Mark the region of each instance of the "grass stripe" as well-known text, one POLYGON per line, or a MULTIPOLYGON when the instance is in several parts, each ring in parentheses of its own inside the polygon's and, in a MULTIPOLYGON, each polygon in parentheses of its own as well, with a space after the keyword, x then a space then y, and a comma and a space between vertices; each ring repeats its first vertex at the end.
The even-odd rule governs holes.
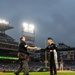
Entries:
MULTIPOLYGON (((31 72, 28 74, 33 75, 50 75, 50 73, 48 72, 31 72)), ((75 72, 58 72, 58 75, 75 75, 75 72)), ((0 72, 0 75, 14 75, 14 73, 10 72, 6 73, 0 72)), ((23 75, 23 73, 20 73, 20 75, 23 75)))

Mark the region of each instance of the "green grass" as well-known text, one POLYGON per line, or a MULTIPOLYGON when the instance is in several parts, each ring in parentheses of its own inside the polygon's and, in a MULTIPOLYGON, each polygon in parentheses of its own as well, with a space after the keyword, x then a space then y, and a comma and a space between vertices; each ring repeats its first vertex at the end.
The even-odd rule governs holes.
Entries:
MULTIPOLYGON (((28 74, 33 75, 50 75, 50 73, 48 72, 31 72, 28 74)), ((56 75, 75 75, 75 72, 58 72, 58 74, 56 75)), ((11 72, 7 73, 0 72, 0 75, 14 75, 13 71, 11 74, 11 72)), ((23 75, 23 73, 20 73, 20 75, 23 75)))

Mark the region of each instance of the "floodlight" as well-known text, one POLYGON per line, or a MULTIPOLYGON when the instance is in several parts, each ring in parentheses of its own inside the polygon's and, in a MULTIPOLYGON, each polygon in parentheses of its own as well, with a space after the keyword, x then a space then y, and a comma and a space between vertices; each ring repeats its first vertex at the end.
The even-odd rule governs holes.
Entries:
POLYGON ((23 23, 23 27, 28 27, 28 23, 23 23))
POLYGON ((0 23, 3 24, 9 24, 9 22, 5 20, 0 19, 0 23))
POLYGON ((35 25, 31 24, 29 26, 29 33, 34 33, 34 26, 35 25))
POLYGON ((29 25, 30 29, 34 29, 34 25, 32 24, 29 25))
POLYGON ((28 23, 23 23, 23 30, 24 32, 28 32, 28 23))
POLYGON ((22 27, 24 32, 33 33, 34 33, 34 25, 33 24, 23 23, 23 27, 22 27))

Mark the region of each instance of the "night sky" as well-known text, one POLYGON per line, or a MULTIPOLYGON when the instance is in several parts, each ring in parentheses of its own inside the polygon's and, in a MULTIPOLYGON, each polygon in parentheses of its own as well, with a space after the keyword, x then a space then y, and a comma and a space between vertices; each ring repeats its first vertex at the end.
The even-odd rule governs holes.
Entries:
POLYGON ((0 0, 0 18, 5 19, 10 22, 10 25, 14 27, 14 29, 6 31, 6 33, 12 37, 17 41, 19 42, 19 39, 22 34, 22 23, 25 22, 34 24, 35 28, 35 35, 36 41, 35 43, 37 46, 44 47, 44 41, 47 40, 48 37, 52 37, 57 45, 57 43, 62 43, 62 42, 70 46, 71 46, 75 47, 75 0, 0 0))

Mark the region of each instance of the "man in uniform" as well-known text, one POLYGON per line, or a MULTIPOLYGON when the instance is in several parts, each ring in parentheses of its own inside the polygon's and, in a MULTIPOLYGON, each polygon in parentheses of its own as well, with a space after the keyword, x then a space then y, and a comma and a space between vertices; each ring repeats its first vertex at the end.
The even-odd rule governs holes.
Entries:
POLYGON ((38 48, 36 47, 31 47, 26 44, 25 40, 26 40, 24 36, 23 35, 20 39, 20 42, 18 51, 18 55, 20 63, 20 66, 17 71, 14 72, 15 75, 19 75, 20 72, 23 71, 23 75, 29 75, 29 70, 27 58, 29 54, 27 51, 27 49, 32 50, 34 50, 38 48))
POLYGON ((60 64, 60 70, 64 71, 63 70, 63 66, 64 62, 63 64, 63 59, 61 59, 60 64))
POLYGON ((57 48, 53 41, 53 39, 49 37, 48 40, 48 44, 49 44, 45 50, 48 50, 50 53, 50 75, 55 75, 57 75, 56 64, 55 63, 54 54, 54 50, 57 50, 57 48), (54 74, 53 74, 53 70, 54 70, 54 74))

